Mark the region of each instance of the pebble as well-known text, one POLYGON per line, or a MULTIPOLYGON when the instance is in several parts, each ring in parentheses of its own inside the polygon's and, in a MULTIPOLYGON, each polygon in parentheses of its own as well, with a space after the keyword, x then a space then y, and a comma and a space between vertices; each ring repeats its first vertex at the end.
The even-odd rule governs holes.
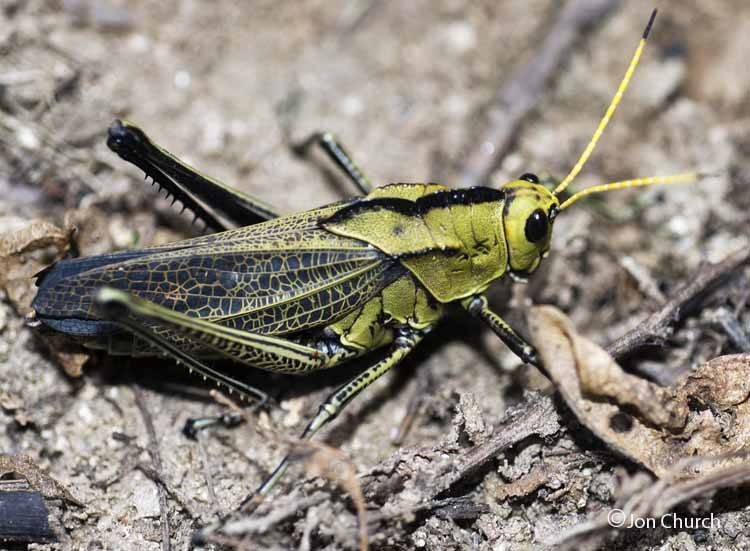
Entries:
POLYGON ((135 233, 133 229, 129 227, 123 218, 118 216, 112 219, 109 224, 108 229, 109 234, 114 246, 118 249, 125 249, 134 246, 135 240, 135 233))
POLYGON ((128 501, 136 508, 136 518, 147 518, 159 516, 160 512, 158 491, 155 484, 140 473, 135 471, 134 475, 139 479, 132 484, 133 499, 128 501))
POLYGON ((32 129, 26 126, 21 126, 23 127, 18 128, 16 133, 16 137, 19 144, 26 149, 33 150, 38 149, 40 145, 39 139, 33 131, 32 129))
POLYGON ((191 76, 189 72, 185 70, 181 70, 176 72, 174 76, 174 84, 176 88, 181 89, 186 89, 190 86, 191 82, 191 76))
POLYGON ((668 223, 669 228, 674 234, 682 236, 686 235, 690 233, 690 225, 685 217, 677 216, 673 216, 668 223))
POLYGON ((476 31, 473 25, 465 21, 456 21, 447 25, 445 29, 445 34, 449 47, 455 52, 459 54, 464 54, 476 48, 477 42, 477 36, 476 31))
POLYGON ((280 408, 287 413, 282 420, 282 425, 287 428, 292 428, 299 425, 303 418, 302 414, 305 404, 305 398, 294 398, 292 399, 281 401, 280 408))
MULTIPOLYGON (((464 117, 468 114, 470 109, 469 104, 464 96, 457 94, 449 94, 445 99, 443 103, 446 112, 451 118, 458 119, 464 117)), ((492 150, 490 154, 494 153, 494 147, 490 142, 485 142, 492 150)))
POLYGON ((359 115, 363 111, 364 107, 363 101, 359 96, 353 95, 348 95, 342 99, 341 107, 343 112, 346 116, 353 117, 359 115))
POLYGON ((78 409, 78 417, 87 425, 91 424, 94 419, 94 415, 91 409, 86 404, 82 404, 78 409))
POLYGON ((633 95, 645 106, 652 109, 661 106, 670 96, 674 94, 684 81, 686 76, 686 64, 683 57, 669 57, 657 63, 647 64, 639 68, 638 79, 633 80, 633 95))
POLYGON ((129 49, 135 53, 143 53, 148 52, 151 46, 151 40, 146 36, 142 34, 133 34, 129 39, 127 43, 129 49))

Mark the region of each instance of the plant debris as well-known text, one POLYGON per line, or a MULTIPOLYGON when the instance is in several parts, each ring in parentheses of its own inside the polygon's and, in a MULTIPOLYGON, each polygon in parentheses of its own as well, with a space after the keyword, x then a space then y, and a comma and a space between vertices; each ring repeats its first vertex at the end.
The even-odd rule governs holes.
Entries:
MULTIPOLYGON (((625 477, 621 482, 622 493, 615 504, 623 519, 656 519, 675 509, 678 505, 701 496, 709 496, 721 489, 738 487, 750 483, 750 465, 747 451, 713 458, 696 457, 682 460, 655 482, 643 476, 625 477), (684 472, 696 471, 707 473, 685 479, 684 472), (730 462, 729 466, 713 467, 716 462, 723 463, 730 462)), ((545 543, 555 548, 563 550, 578 549, 585 545, 592 549, 601 543, 603 536, 613 531, 609 510, 545 543)))
MULTIPOLYGON (((169 361, 96 355, 78 380, 88 356, 75 348, 53 347, 23 319, 35 289, 32 276, 65 254, 83 256, 158 245, 197 235, 189 220, 105 146, 106 130, 113 118, 127 118, 201 171, 290 213, 337 201, 353 192, 347 184, 294 155, 285 145, 314 131, 334 131, 374 183, 434 181, 450 185, 499 185, 529 171, 549 183, 568 172, 601 118, 653 6, 615 1, 387 3, 369 0, 347 3, 201 3, 159 2, 10 0, 0 11, 0 386, 0 450, 26 455, 88 506, 82 510, 46 500, 64 547, 186 548, 196 530, 231 511, 261 482, 324 398, 363 365, 359 363, 299 378, 228 365, 234 376, 269 393, 278 404, 248 415, 251 430, 214 427, 202 432, 197 443, 179 432, 187 418, 220 417, 225 411, 199 383, 169 361), (143 388, 148 408, 140 408, 132 387, 143 388)), ((357 506, 342 482, 360 484, 371 549, 535 549, 556 540, 577 549, 600 547, 660 551, 747 548, 750 513, 741 448, 747 415, 744 364, 750 330, 750 166, 750 72, 745 70, 750 8, 745 0, 719 0, 682 7, 662 6, 651 39, 617 114, 577 182, 576 189, 616 180, 694 170, 717 175, 694 185, 625 191, 585 202, 556 219, 550 254, 526 285, 501 283, 490 288, 492 306, 515 328, 530 304, 555 304, 571 319, 576 333, 603 344, 618 363, 578 361, 569 334, 552 322, 568 361, 559 397, 543 374, 523 367, 499 340, 459 312, 434 331, 409 361, 378 381, 316 440, 349 456, 336 477, 304 480, 304 459, 251 516, 231 520, 245 523, 244 535, 212 534, 237 548, 354 550, 361 545, 357 506), (600 515, 615 506, 654 514, 676 505, 678 510, 713 512, 722 524, 718 531, 613 532, 600 515), (581 410, 565 406, 565 392, 581 410), (708 457, 682 459, 694 451, 708 457)), ((304 447, 300 455, 324 466, 339 460, 304 447)))
POLYGON ((0 288, 4 290, 12 304, 21 315, 26 315, 35 292, 32 277, 50 264, 50 258, 40 257, 34 254, 49 248, 55 249, 53 259, 62 257, 69 249, 73 232, 73 228, 61 229, 44 220, 36 220, 28 222, 6 220, 5 224, 12 229, 0 235, 0 288))
POLYGON ((639 377, 626 373, 603 349, 578 334, 570 322, 560 311, 548 306, 532 308, 529 312, 529 326, 545 366, 565 401, 580 421, 613 449, 647 468, 659 477, 672 473, 673 466, 684 459, 700 456, 708 460, 691 466, 682 474, 687 477, 701 476, 713 469, 723 468, 734 461, 745 461, 745 457, 732 455, 746 447, 750 431, 750 354, 727 355, 713 359, 686 375, 673 388, 664 388, 639 377))
POLYGON ((14 475, 19 476, 26 480, 31 488, 41 493, 45 498, 52 499, 62 499, 69 503, 79 507, 84 507, 84 504, 72 495, 69 490, 53 478, 42 471, 29 455, 17 455, 13 456, 5 455, 0 455, 0 477, 4 477, 8 475, 14 475))

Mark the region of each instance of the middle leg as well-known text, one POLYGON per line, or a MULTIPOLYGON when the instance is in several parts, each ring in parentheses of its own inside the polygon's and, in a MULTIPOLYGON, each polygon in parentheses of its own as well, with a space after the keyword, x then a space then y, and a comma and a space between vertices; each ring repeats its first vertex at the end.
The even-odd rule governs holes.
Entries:
MULTIPOLYGON (((334 391, 321 405, 317 414, 309 423, 300 437, 301 440, 309 440, 324 426, 338 415, 350 401, 379 378, 403 360, 419 343, 429 329, 419 331, 409 329, 402 331, 395 341, 388 353, 384 358, 334 391)), ((290 464, 290 455, 287 455, 255 492, 247 497, 240 505, 240 509, 253 502, 266 496, 281 478, 290 464)))
MULTIPOLYGON (((104 287, 100 290, 96 300, 105 316, 115 320, 146 340, 153 345, 205 375, 207 367, 138 323, 138 319, 147 319, 170 328, 182 336, 193 339, 236 361, 275 371, 288 372, 305 372, 332 366, 362 353, 354 350, 340 350, 333 354, 328 354, 318 349, 276 337, 252 334, 175 312, 119 290, 104 287)), ((340 412, 353 398, 401 361, 414 349, 431 327, 419 330, 405 327, 400 329, 386 357, 339 388, 322 404, 318 413, 307 426, 301 437, 304 441, 309 439, 340 412)), ((269 492, 287 469, 289 462, 288 455, 255 493, 244 500, 242 506, 252 501, 255 495, 264 496, 269 492)), ((226 384, 226 377, 214 371, 207 376, 226 384)))

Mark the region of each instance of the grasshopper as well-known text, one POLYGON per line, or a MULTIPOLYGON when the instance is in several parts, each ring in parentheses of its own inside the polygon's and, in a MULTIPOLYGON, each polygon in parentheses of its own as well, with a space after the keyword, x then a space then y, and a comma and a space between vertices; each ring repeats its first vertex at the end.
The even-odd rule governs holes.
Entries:
MULTIPOLYGON (((618 105, 638 63, 656 15, 654 10, 616 93, 585 150, 567 176, 551 192, 530 172, 496 189, 488 187, 453 189, 434 183, 398 183, 374 188, 341 145, 329 133, 315 134, 302 145, 302 149, 318 143, 363 195, 308 211, 282 216, 272 207, 198 172, 150 140, 138 127, 116 120, 109 129, 108 146, 125 160, 135 164, 217 233, 161 246, 60 261, 38 274, 38 293, 33 303, 36 323, 113 354, 169 356, 202 375, 265 400, 265 395, 207 365, 206 360, 223 358, 270 371, 300 374, 330 368, 380 349, 386 350, 373 365, 330 394, 303 432, 302 439, 310 439, 364 389, 403 360, 443 318, 445 304, 455 303, 487 324, 523 362, 539 365, 534 349, 490 307, 484 293, 490 284, 506 275, 524 279, 534 272, 549 249, 553 223, 560 213, 586 195, 623 188, 694 181, 700 176, 695 173, 632 179, 587 188, 562 201, 561 196, 586 163, 618 105), (218 214, 239 227, 227 230, 218 214)), ((256 492, 265 496, 288 468, 286 457, 256 492)))

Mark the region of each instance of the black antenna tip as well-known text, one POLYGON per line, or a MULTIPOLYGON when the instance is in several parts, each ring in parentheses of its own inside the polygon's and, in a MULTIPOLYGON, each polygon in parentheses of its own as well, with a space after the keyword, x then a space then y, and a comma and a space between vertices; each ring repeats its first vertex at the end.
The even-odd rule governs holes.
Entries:
POLYGON ((655 8, 652 12, 647 25, 643 33, 642 39, 646 40, 647 39, 649 35, 656 17, 658 11, 659 10, 655 8))

